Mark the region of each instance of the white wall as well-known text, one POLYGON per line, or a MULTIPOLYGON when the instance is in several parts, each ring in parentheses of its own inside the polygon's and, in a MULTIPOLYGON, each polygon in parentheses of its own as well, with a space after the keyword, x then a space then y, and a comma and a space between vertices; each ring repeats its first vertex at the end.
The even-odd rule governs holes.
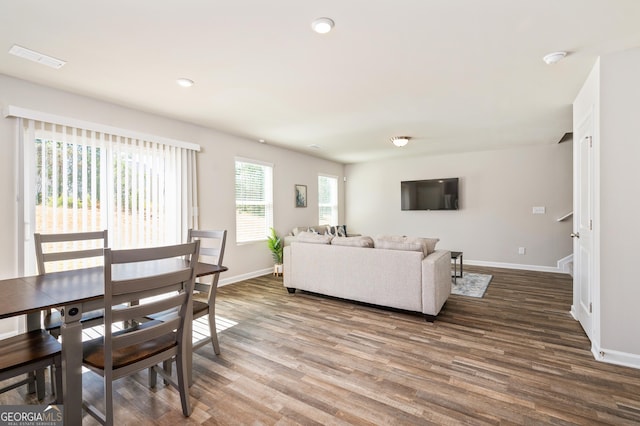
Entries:
MULTIPOLYGON (((221 283, 228 282, 272 267, 271 257, 265 243, 237 245, 235 241, 235 185, 234 158, 238 156, 274 163, 274 192, 275 228, 280 233, 288 232, 294 225, 318 223, 317 187, 318 173, 322 173, 339 176, 340 207, 340 221, 344 219, 343 165, 268 145, 229 135, 210 129, 67 93, 6 76, 0 74, 0 106, 13 105, 39 111, 200 144, 202 149, 198 157, 199 200, 200 208, 200 228, 225 228, 229 231, 225 261, 230 271, 221 276, 221 283), (294 208, 294 184, 304 184, 308 186, 308 208, 294 208)), ((0 158, 0 198, 4 200, 16 200, 15 177, 21 168, 15 161, 15 119, 0 118, 0 142, 3 146, 3 154, 0 158)), ((0 209, 0 219, 6 232, 0 233, 0 279, 15 276, 17 272, 16 243, 17 216, 13 209, 0 209)))
POLYGON ((600 153, 600 237, 601 349, 605 351, 612 350, 636 355, 635 364, 640 367, 640 340, 638 332, 640 328, 640 286, 635 265, 640 237, 640 225, 638 219, 640 208, 640 145, 638 138, 640 131, 640 48, 600 57, 600 136, 601 140, 600 153))
POLYGON ((465 262, 500 264, 504 266, 524 265, 523 268, 548 270, 557 267, 557 261, 573 253, 570 235, 572 228, 572 220, 557 223, 556 219, 572 211, 572 143, 543 145, 510 149, 412 158, 350 165, 346 166, 346 222, 350 230, 367 235, 396 234, 441 238, 438 247, 464 252, 465 262), (400 181, 405 180, 460 177, 460 211, 400 211, 400 181), (546 215, 532 215, 532 206, 546 206, 546 215), (518 247, 526 247, 526 255, 518 255, 518 247))

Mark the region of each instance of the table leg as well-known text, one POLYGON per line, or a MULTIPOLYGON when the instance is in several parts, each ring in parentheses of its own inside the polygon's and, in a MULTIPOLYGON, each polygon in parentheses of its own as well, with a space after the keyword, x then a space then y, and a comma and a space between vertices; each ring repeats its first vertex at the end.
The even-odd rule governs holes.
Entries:
POLYGON ((454 285, 457 285, 457 276, 458 278, 457 269, 457 259, 458 258, 454 259, 454 285))
MULTIPOLYGON (((37 330, 41 328, 41 314, 38 310, 38 312, 27 314, 26 321, 27 331, 32 331, 37 330)), ((40 387, 36 387, 36 383, 37 382, 33 381, 28 384, 28 393, 34 393, 38 389, 38 398, 42 400, 44 390, 44 386, 39 383, 40 387)), ((40 370, 37 372, 35 372, 36 379, 39 381, 43 380, 44 376, 44 370, 40 370)), ((34 373, 27 373, 33 378, 34 373)))
POLYGON ((82 425, 82 326, 79 321, 82 315, 82 305, 69 305, 64 307, 63 316, 64 322, 61 328, 62 346, 63 392, 64 402, 64 425, 82 425))

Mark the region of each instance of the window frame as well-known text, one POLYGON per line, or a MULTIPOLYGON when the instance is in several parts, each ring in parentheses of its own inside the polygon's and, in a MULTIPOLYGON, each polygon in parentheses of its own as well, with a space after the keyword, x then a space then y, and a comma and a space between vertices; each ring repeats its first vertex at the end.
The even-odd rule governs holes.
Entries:
POLYGON ((339 176, 322 173, 318 173, 318 223, 321 225, 329 225, 334 226, 339 225, 339 180, 339 176), (335 202, 325 203, 321 201, 322 193, 322 188, 321 179, 331 179, 335 180, 335 191, 334 198, 335 202), (334 219, 335 223, 324 223, 325 221, 322 214, 322 207, 329 207, 331 210, 331 217, 330 221, 334 219))
POLYGON ((234 180, 235 228, 236 245, 252 244, 266 241, 274 222, 274 204, 273 197, 274 179, 273 175, 274 171, 274 164, 254 159, 242 157, 235 157, 234 162, 234 171, 235 175, 234 180), (263 205, 265 209, 263 218, 264 222, 264 235, 259 236, 255 234, 248 238, 241 236, 243 232, 248 232, 240 228, 238 207, 240 202, 246 205, 252 205, 251 203, 256 203, 256 200, 238 200, 238 179, 237 172, 239 163, 247 164, 261 167, 266 171, 268 176, 265 176, 265 181, 262 182, 263 188, 263 200, 253 205, 263 205))

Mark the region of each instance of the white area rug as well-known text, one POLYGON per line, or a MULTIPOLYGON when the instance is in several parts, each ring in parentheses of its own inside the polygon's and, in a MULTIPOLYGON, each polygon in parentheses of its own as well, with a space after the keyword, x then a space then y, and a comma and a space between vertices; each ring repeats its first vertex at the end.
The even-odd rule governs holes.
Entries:
POLYGON ((492 275, 473 273, 467 273, 465 272, 462 278, 457 278, 455 285, 452 279, 452 294, 467 296, 471 297, 482 298, 492 278, 492 275))

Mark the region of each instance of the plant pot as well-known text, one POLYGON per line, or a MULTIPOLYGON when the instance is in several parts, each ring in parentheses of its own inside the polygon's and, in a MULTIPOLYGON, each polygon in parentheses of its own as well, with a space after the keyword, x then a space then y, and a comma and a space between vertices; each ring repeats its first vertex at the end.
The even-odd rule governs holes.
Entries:
POLYGON ((283 264, 275 264, 274 267, 273 275, 276 276, 282 276, 283 272, 283 264))

